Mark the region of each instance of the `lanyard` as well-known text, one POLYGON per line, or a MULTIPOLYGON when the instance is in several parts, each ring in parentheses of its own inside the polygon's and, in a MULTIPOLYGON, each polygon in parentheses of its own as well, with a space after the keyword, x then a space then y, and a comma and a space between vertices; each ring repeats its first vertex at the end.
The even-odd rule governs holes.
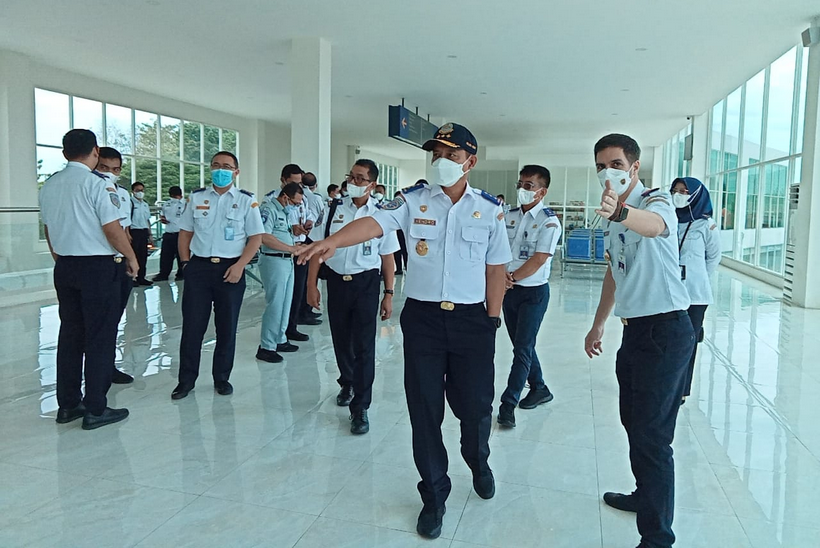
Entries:
POLYGON ((688 223, 688 224, 683 236, 679 244, 679 253, 681 252, 683 244, 693 223, 692 222, 688 223))

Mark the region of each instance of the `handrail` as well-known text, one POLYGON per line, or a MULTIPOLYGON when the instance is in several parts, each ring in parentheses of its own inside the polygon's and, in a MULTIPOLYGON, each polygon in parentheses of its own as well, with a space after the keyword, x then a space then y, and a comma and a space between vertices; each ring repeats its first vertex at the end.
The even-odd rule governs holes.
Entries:
POLYGON ((31 207, 21 206, 19 207, 0 207, 0 213, 39 213, 40 211, 39 207, 31 207))

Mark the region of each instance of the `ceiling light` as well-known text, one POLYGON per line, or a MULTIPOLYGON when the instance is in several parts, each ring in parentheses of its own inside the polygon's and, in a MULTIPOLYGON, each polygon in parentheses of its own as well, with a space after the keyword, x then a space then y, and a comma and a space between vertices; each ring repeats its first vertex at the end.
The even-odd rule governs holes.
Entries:
POLYGON ((627 88, 623 88, 625 89, 621 89, 621 92, 627 92, 631 91, 627 88))
POLYGON ((612 113, 611 116, 618 116, 618 113, 612 113))
POLYGON ((639 47, 634 50, 638 52, 643 52, 647 51, 647 48, 643 47, 639 47))
POLYGON ((458 56, 456 55, 447 55, 447 58, 450 59, 457 59, 458 56))
POLYGON ((275 65, 279 66, 283 66, 285 63, 281 61, 277 61, 276 63, 275 61, 275 65))
POLYGON ((488 95, 488 92, 480 92, 480 96, 481 95, 485 96, 488 95))
POLYGON ((506 117, 506 115, 505 114, 501 114, 498 116, 502 117, 506 117))
POLYGON ((350 95, 345 95, 345 98, 351 98, 354 96, 350 95))

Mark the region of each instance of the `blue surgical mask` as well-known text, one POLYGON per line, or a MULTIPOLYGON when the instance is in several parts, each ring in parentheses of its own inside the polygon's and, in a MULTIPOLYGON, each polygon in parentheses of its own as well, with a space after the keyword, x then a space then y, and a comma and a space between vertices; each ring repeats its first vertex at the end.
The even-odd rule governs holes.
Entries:
POLYGON ((297 206, 292 204, 287 204, 283 208, 286 215, 291 215, 296 212, 297 208, 297 206))
POLYGON ((228 186, 232 183, 233 179, 234 172, 230 170, 220 169, 212 170, 212 181, 214 186, 219 188, 223 188, 228 186))

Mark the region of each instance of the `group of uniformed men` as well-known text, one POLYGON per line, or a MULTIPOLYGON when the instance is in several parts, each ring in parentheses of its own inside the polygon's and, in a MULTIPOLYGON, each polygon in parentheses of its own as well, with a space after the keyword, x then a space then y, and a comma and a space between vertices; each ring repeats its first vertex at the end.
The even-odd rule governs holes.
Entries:
MULTIPOLYGON (((257 358, 269 362, 283 361, 279 353, 298 350, 290 341, 308 340, 295 325, 319 322, 312 310, 321 308, 318 279, 327 280, 327 311, 340 377, 337 405, 350 407, 351 433, 366 434, 375 368, 376 322, 392 317, 397 230, 404 232, 407 248, 406 302, 400 320, 404 342, 405 388, 423 508, 416 524, 420 536, 439 537, 451 484, 441 431, 445 398, 461 424, 461 453, 472 472, 475 493, 487 500, 495 494, 494 476, 488 464, 492 412, 495 341, 502 314, 515 351, 508 381, 502 395, 497 420, 503 427, 515 427, 514 408, 530 409, 553 400, 534 346, 548 304, 550 264, 562 232, 558 216, 542 204, 551 183, 547 167, 528 165, 519 172, 518 205, 505 214, 498 199, 468 184, 468 175, 477 162, 477 140, 465 126, 446 123, 422 148, 432 152, 431 180, 405 189, 390 202, 374 195, 380 171, 371 160, 358 160, 350 169, 344 196, 325 202, 313 193, 317 179, 290 164, 281 171, 281 188, 266 195, 260 207, 252 193, 235 187, 240 162, 231 152, 219 152, 211 159, 212 186, 192 191, 187 204, 174 202, 162 215, 169 225, 178 221, 178 235, 164 237, 161 280, 169 276, 176 246, 184 279, 179 377, 172 399, 187 397, 197 379, 203 338, 213 307, 217 336, 212 373, 216 392, 230 395, 239 314, 245 287, 244 269, 258 254, 266 301, 257 358)), ((690 303, 680 278, 674 208, 668 193, 644 188, 639 179, 640 149, 632 138, 612 133, 595 144, 595 159, 603 190, 598 215, 603 218, 609 263, 597 313, 584 345, 589 357, 600 355, 604 324, 614 308, 625 328, 617 358, 621 419, 627 433, 637 489, 632 495, 605 494, 606 504, 637 512, 642 547, 671 546, 674 479, 671 443, 694 335, 686 310, 690 303)), ((61 318, 57 360, 58 424, 83 418, 83 428, 92 429, 124 419, 129 411, 106 407, 106 393, 112 380, 117 323, 133 279, 144 280, 144 271, 124 229, 128 199, 114 183, 122 159, 108 149, 99 149, 90 130, 71 130, 62 141, 68 166, 46 182, 39 196, 46 235, 56 263, 54 275, 61 318), (85 397, 80 391, 85 370, 85 397)), ((181 191, 174 189, 171 195, 180 202, 181 191)))

